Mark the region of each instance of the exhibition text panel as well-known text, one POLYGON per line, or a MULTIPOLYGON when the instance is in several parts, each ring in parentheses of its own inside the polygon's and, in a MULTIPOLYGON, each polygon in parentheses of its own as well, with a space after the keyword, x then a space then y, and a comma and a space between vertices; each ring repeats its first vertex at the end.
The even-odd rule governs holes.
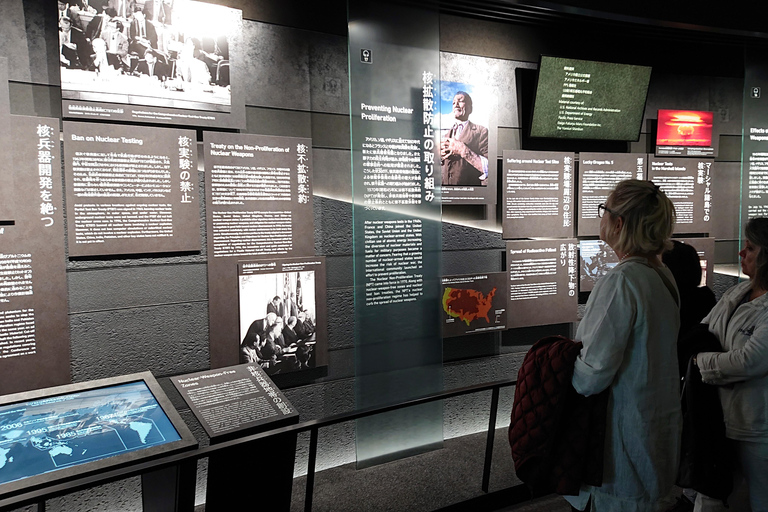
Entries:
MULTIPOLYGON (((258 135, 204 132, 206 206, 211 362, 213 367, 227 366, 239 363, 238 347, 241 340, 238 324, 238 263, 252 258, 310 256, 314 254, 314 229, 311 139, 301 138, 265 136, 258 135)), ((282 287, 279 294, 275 289, 271 296, 282 295, 282 287)))
POLYGON ((562 323, 576 322, 578 305, 577 280, 577 243, 575 239, 541 241, 519 241, 507 242, 507 261, 509 286, 508 306, 509 304, 508 327, 513 328, 562 323))
POLYGON ((534 237, 570 237, 574 235, 575 176, 574 153, 566 153, 534 151, 507 150, 503 151, 503 173, 504 177, 502 230, 504 239, 534 237))
POLYGON ((647 154, 597 153, 589 153, 585 152, 579 154, 579 191, 578 236, 599 235, 600 221, 597 208, 599 204, 606 203, 610 193, 620 181, 631 179, 644 180, 646 175, 647 154))
POLYGON ((667 196, 674 204, 676 215, 675 233, 709 233, 713 213, 712 208, 712 196, 715 192, 712 183, 714 159, 682 158, 668 158, 649 156, 648 179, 654 182, 667 196))
POLYGON ((58 123, 57 119, 11 116, 13 126, 12 143, 9 149, 17 201, 14 225, 0 225, 0 389, 8 393, 67 383, 70 379, 69 325, 68 321, 66 267, 58 123))
POLYGON ((194 131, 104 124, 64 122, 65 173, 67 190, 67 214, 70 257, 140 253, 200 251, 196 133, 194 131))

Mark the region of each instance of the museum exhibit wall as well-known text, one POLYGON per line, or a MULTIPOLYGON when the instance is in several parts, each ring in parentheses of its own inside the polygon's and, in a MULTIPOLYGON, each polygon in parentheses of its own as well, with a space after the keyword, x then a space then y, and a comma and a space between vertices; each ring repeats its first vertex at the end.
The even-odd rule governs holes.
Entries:
MULTIPOLYGON (((316 255, 326 257, 329 360, 327 376, 308 382, 297 381, 283 390, 305 421, 354 409, 354 331, 348 65, 345 4, 306 7, 304 1, 217 1, 243 11, 244 74, 246 82, 246 133, 311 138, 314 167, 314 245, 316 255)), ((710 42, 702 37, 665 33, 652 37, 640 30, 625 32, 591 22, 520 25, 442 14, 440 21, 441 70, 457 81, 482 81, 496 92, 498 103, 498 160, 503 150, 523 149, 521 109, 518 79, 533 76, 541 54, 651 65, 653 72, 640 141, 607 146, 573 143, 544 150, 652 152, 651 129, 659 107, 715 111, 719 153, 712 173, 718 192, 713 201, 718 216, 709 235, 716 238, 716 262, 737 261, 743 80, 742 46, 731 42, 710 42)), ((201 200, 200 227, 202 250, 199 254, 67 259, 72 382, 78 382, 148 370, 153 372, 199 439, 206 437, 169 382, 168 377, 209 368, 207 266, 204 204, 201 200)), ((11 114, 61 118, 55 14, 46 0, 10 0, 0 21, 0 40, 9 64, 11 114)), ((535 339, 548 334, 572 334, 572 324, 559 324, 444 339, 444 386, 448 389, 515 377, 522 358, 535 339)), ((443 275, 505 271, 505 245, 494 206, 444 206, 443 241, 443 275)), ((486 429, 490 395, 446 401, 444 412, 444 434, 446 439, 486 429)), ((116 510, 140 509, 138 479, 86 491, 67 501, 66 510, 92 509, 95 503, 108 503, 116 510)), ((318 469, 355 461, 355 425, 345 424, 320 431, 318 469)), ((508 423, 512 389, 503 392, 498 426, 508 423)), ((296 473, 304 472, 307 442, 300 439, 296 473)), ((734 279, 719 276, 714 284, 718 296, 734 279)), ((205 197, 204 174, 198 172, 199 192, 205 197)), ((63 500, 52 500, 50 510, 63 510, 63 500)), ((197 137, 202 170, 202 136, 197 137)))

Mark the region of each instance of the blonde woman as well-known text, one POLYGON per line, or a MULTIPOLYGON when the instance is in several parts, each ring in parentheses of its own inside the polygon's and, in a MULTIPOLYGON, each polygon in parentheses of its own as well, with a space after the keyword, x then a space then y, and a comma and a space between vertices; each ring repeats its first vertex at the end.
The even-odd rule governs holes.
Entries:
POLYGON ((661 262, 660 254, 669 247, 675 219, 674 206, 659 187, 649 181, 627 180, 618 184, 598 211, 601 217, 600 238, 614 250, 620 262, 598 282, 591 294, 575 337, 584 344, 576 361, 572 381, 577 393, 587 396, 609 390, 603 462, 603 483, 601 487, 584 486, 578 496, 566 498, 576 510, 623 512, 657 511, 659 500, 671 490, 677 473, 682 419, 680 407, 676 342, 679 326, 679 298, 672 274, 661 262))

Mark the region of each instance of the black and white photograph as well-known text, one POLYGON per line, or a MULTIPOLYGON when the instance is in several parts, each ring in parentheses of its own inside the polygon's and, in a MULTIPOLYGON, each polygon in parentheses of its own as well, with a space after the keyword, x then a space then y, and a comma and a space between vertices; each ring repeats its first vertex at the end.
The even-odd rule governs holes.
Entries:
POLYGON ((309 369, 317 366, 315 349, 318 341, 317 273, 314 269, 270 272, 269 268, 280 271, 274 261, 240 263, 239 275, 240 363, 257 363, 269 375, 309 369))
POLYGON ((222 112, 230 112, 233 104, 230 78, 230 39, 239 29, 241 12, 231 8, 188 0, 73 0, 68 3, 58 0, 59 59, 63 99, 222 112))

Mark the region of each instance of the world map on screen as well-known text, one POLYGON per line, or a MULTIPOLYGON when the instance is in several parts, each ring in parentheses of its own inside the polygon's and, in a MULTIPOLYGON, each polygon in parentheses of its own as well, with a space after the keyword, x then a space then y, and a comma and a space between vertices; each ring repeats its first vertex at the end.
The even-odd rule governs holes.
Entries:
POLYGON ((145 383, 141 381, 35 400, 0 407, 0 484, 170 442, 182 439, 145 383))

